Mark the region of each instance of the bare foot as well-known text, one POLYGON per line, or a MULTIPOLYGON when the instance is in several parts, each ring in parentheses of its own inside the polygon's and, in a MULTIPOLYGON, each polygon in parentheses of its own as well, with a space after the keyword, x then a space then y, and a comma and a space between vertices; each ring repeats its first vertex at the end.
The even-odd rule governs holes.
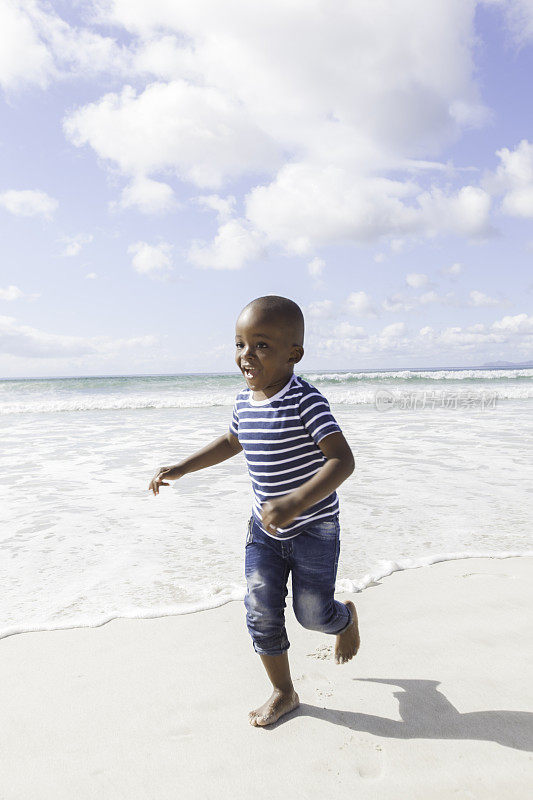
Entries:
POLYGON ((351 660, 353 656, 357 654, 360 644, 360 639, 358 627, 358 619, 356 610, 352 601, 346 601, 345 605, 348 607, 352 615, 353 621, 348 628, 336 637, 335 654, 335 659, 336 663, 341 664, 351 660))
POLYGON ((249 715, 250 724, 257 726, 265 726, 276 722, 280 717, 296 708, 299 704, 299 697, 295 691, 283 692, 276 689, 268 700, 260 707, 250 712, 249 715))

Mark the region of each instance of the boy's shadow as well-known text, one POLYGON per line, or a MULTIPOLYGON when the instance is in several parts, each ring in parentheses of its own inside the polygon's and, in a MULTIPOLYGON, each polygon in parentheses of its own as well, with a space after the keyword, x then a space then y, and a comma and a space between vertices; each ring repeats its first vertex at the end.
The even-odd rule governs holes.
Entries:
MULTIPOLYGON (((507 710, 494 710, 460 713, 437 688, 440 682, 434 680, 358 678, 356 679, 399 686, 403 691, 393 693, 398 698, 401 721, 367 714, 336 709, 325 709, 304 703, 286 717, 301 715, 310 716, 357 731, 390 738, 465 739, 493 741, 505 746, 526 751, 533 751, 533 713, 507 710)), ((284 722, 285 717, 268 728, 273 729, 284 722)))

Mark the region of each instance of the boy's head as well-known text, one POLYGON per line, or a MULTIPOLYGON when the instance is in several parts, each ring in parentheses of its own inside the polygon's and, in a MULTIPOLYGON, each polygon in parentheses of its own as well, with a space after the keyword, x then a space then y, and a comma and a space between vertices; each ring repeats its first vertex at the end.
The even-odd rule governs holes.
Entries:
POLYGON ((283 297, 270 295, 258 298, 252 301, 241 311, 236 324, 236 362, 243 373, 249 387, 260 396, 254 399, 262 399, 261 394, 269 397, 276 393, 286 384, 293 372, 295 363, 299 362, 303 356, 304 326, 304 317, 298 305, 291 300, 283 297))

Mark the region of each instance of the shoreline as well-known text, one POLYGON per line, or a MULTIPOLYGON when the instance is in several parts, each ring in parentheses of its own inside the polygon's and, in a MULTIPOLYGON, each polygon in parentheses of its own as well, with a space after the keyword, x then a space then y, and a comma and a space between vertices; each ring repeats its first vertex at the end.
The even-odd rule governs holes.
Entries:
POLYGON ((291 668, 301 706, 267 729, 249 726, 247 712, 264 701, 269 693, 268 682, 246 632, 243 605, 232 603, 198 614, 163 617, 151 620, 117 619, 103 626, 7 637, 0 644, 0 698, 6 722, 0 732, 0 795, 7 800, 91 800, 102 797, 168 800, 214 796, 235 800, 271 798, 287 791, 298 800, 349 791, 366 800, 448 800, 452 796, 495 800, 508 792, 517 800, 527 800, 532 777, 533 690, 527 674, 532 654, 527 609, 533 599, 533 558, 519 556, 499 560, 482 558, 439 562, 426 569, 401 571, 364 592, 348 595, 356 604, 360 621, 361 649, 353 660, 341 666, 332 661, 334 638, 300 628, 288 604, 287 613, 291 668))
MULTIPOLYGON (((451 561, 478 559, 533 558, 533 549, 522 552, 508 551, 479 553, 471 552, 450 553, 414 558, 402 558, 380 561, 381 567, 365 574, 360 581, 343 578, 337 580, 336 594, 353 593, 356 597, 362 592, 385 578, 397 573, 451 561)), ((227 596, 221 590, 219 599, 213 598, 213 602, 209 601, 181 605, 177 608, 149 610, 143 613, 117 614, 108 615, 95 622, 48 626, 13 626, 0 633, 0 643, 3 639, 28 633, 63 631, 78 629, 97 628, 117 620, 146 620, 195 614, 219 608, 229 603, 244 601, 245 589, 244 585, 239 587, 229 587, 227 596)), ((293 596, 288 582, 288 599, 293 596)))

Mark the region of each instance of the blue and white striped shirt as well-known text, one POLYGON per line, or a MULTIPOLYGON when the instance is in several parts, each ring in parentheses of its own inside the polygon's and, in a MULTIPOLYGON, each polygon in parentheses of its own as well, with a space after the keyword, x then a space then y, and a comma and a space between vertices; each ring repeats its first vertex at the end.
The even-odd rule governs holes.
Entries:
POLYGON ((327 460, 317 444, 327 435, 341 430, 331 413, 328 401, 316 388, 300 377, 293 374, 290 380, 276 395, 261 401, 253 400, 251 389, 244 389, 237 395, 229 430, 239 441, 243 449, 252 483, 254 498, 252 511, 254 518, 266 534, 277 539, 288 539, 298 535, 308 523, 314 520, 330 518, 339 512, 337 492, 333 492, 298 516, 286 528, 279 528, 279 535, 272 535, 261 526, 261 505, 271 499, 285 495, 310 479, 327 460))

